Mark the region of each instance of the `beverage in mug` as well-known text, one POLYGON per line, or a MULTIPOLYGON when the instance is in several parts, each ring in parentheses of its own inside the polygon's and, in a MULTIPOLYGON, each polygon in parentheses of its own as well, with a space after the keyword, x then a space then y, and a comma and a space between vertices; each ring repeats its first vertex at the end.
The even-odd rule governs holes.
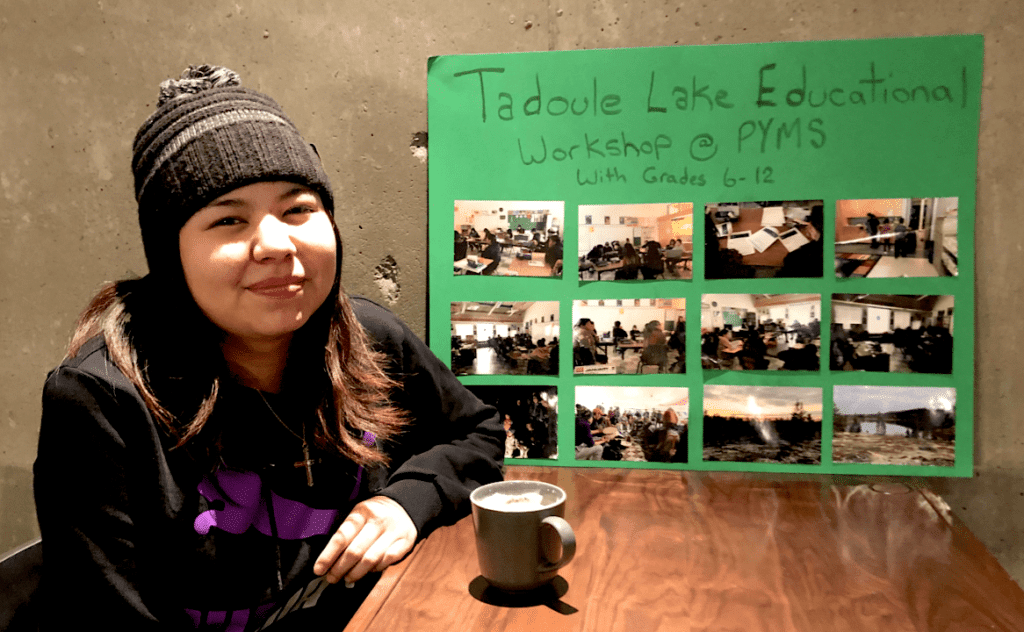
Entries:
POLYGON ((547 584, 557 575, 557 571, 571 560, 575 553, 575 534, 564 518, 566 494, 560 487, 537 481, 502 481, 480 487, 471 494, 473 517, 478 556, 482 576, 494 587, 508 591, 528 591, 547 584))

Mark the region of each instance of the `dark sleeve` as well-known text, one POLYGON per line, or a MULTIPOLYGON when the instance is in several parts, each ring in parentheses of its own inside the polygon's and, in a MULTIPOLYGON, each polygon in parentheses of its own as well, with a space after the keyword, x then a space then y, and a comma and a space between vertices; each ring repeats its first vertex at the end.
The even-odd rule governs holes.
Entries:
POLYGON ((379 350, 388 357, 391 374, 400 384, 395 403, 410 412, 410 425, 395 444, 386 448, 392 460, 388 478, 379 493, 396 501, 409 513, 422 539, 437 527, 453 523, 470 512, 469 494, 479 485, 501 480, 505 433, 495 408, 483 403, 459 382, 451 372, 408 327, 387 310, 364 299, 353 299, 355 311, 379 350))
POLYGON ((84 627, 84 621, 92 621, 107 629, 158 630, 169 629, 168 622, 183 623, 184 612, 170 609, 159 585, 143 580, 139 562, 141 519, 134 511, 129 487, 134 474, 130 465, 135 455, 145 459, 145 449, 129 445, 111 420, 125 421, 135 418, 148 425, 140 401, 106 381, 75 368, 62 367, 51 373, 44 386, 41 426, 37 458, 34 464, 34 492, 44 554, 43 596, 43 630, 72 630, 84 627))
POLYGON ((595 444, 588 424, 577 422, 576 423, 576 445, 585 445, 592 448, 595 444))

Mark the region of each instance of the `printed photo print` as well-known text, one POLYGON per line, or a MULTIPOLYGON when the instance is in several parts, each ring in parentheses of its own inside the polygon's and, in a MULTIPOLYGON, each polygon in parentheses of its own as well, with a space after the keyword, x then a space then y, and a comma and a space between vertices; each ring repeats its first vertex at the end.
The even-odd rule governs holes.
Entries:
POLYGON ((663 299, 644 298, 640 299, 579 300, 573 302, 573 374, 648 374, 685 372, 685 298, 663 299))
POLYGON ((941 198, 914 198, 842 200, 836 202, 835 275, 839 278, 872 278, 957 276, 957 231, 958 197, 941 198))
POLYGON ((688 389, 677 387, 623 387, 577 386, 575 390, 575 460, 631 461, 637 462, 687 463, 688 414, 688 389))
POLYGON ((881 465, 920 465, 951 466, 955 465, 955 418, 956 392, 954 388, 862 386, 835 386, 833 398, 833 463, 865 463, 881 465))
POLYGON ((579 207, 579 276, 581 281, 606 280, 692 279, 693 233, 693 203, 669 203, 661 204, 599 205, 579 207))
POLYGON ((472 385, 466 387, 484 402, 497 408, 506 432, 505 458, 557 459, 557 390, 555 386, 486 386, 472 385))
POLYGON ((823 273, 823 200, 785 200, 781 201, 735 202, 705 205, 705 277, 711 279, 792 277, 821 278, 823 273))
POLYGON ((461 301, 451 303, 451 369, 457 375, 557 375, 559 358, 559 301, 513 302, 477 302, 461 301))
POLYGON ((820 328, 821 296, 816 294, 704 294, 701 303, 701 364, 703 369, 740 370, 785 370, 818 371, 820 367, 820 328))
POLYGON ((551 277, 562 277, 564 224, 564 202, 508 201, 476 201, 456 200, 454 207, 454 275, 469 275, 551 277))
POLYGON ((821 464, 822 389, 809 387, 789 387, 706 385, 704 389, 703 461, 716 461, 791 464, 821 464))
POLYGON ((832 294, 830 368, 835 371, 861 371, 912 373, 951 373, 953 360, 953 317, 954 297, 943 295, 878 295, 832 294))

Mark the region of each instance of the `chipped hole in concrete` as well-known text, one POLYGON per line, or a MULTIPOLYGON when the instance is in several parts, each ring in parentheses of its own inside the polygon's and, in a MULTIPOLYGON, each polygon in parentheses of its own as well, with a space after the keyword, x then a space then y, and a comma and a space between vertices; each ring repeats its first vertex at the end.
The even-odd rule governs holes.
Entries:
POLYGON ((427 158, 427 132, 424 131, 414 132, 410 146, 410 150, 414 157, 418 158, 421 162, 425 162, 427 158))
POLYGON ((399 268, 396 260, 391 255, 387 255, 374 269, 374 280, 385 299, 390 305, 394 305, 399 300, 401 291, 399 280, 399 268))

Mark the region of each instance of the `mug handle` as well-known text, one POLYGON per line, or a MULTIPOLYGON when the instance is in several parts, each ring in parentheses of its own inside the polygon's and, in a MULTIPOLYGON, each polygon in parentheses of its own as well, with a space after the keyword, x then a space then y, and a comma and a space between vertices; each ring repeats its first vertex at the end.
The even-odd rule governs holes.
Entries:
POLYGON ((541 529, 546 525, 554 529, 558 535, 561 542, 562 552, 561 558, 558 561, 541 564, 538 570, 543 573, 553 571, 562 567, 572 560, 575 554, 576 546, 576 540, 574 532, 568 522, 562 518, 557 516, 548 516, 542 520, 541 529))

